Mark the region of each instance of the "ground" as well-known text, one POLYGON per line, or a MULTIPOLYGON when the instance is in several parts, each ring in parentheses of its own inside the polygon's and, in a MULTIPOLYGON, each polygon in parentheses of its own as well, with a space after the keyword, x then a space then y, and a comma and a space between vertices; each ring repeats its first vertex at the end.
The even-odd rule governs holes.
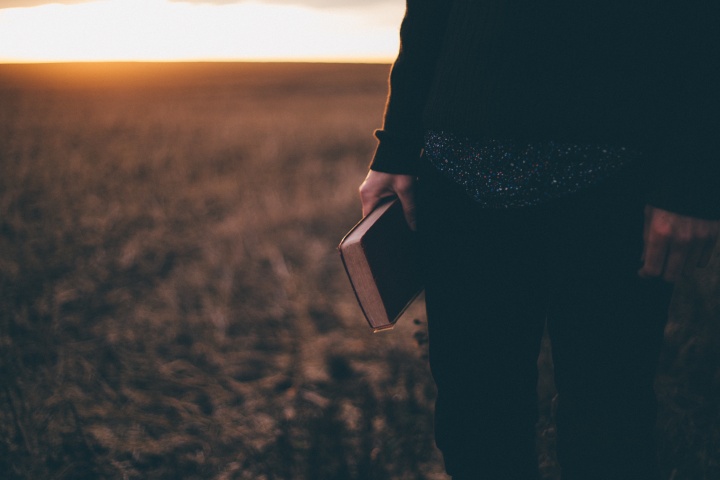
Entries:
MULTIPOLYGON (((431 440, 434 388, 427 368, 425 324, 421 298, 391 332, 372 334, 356 304, 334 247, 360 215, 357 193, 375 144, 370 132, 381 123, 388 65, 274 64, 139 64, 0 65, 0 469, 7 479, 445 479, 441 459, 431 440)), ((716 254, 713 265, 680 283, 672 310, 658 384, 661 412, 658 437, 663 470, 668 478, 694 480, 720 478, 720 279, 720 260, 716 254)), ((539 460, 547 479, 558 479, 553 443, 551 364, 547 344, 541 357, 539 460)))

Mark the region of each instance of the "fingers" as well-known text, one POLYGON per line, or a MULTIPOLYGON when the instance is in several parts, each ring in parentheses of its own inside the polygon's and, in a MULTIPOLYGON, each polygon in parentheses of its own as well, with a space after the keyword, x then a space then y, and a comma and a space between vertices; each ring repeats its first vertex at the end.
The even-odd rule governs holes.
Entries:
POLYGON ((415 230, 416 226, 415 205, 415 177, 408 175, 389 174, 370 170, 365 180, 359 189, 362 205, 363 217, 368 214, 384 199, 391 197, 398 197, 402 205, 406 220, 410 228, 415 230))
POLYGON ((692 273, 694 268, 707 266, 711 258, 714 247, 717 241, 720 222, 695 218, 677 214, 652 207, 647 207, 644 237, 644 246, 642 260, 643 264, 637 275, 645 278, 660 277, 669 282, 675 282, 684 274, 692 273))
POLYGON ((362 209, 362 213, 363 217, 367 215, 374 210, 383 199, 392 195, 387 193, 387 195, 381 196, 376 195, 370 196, 365 196, 365 197, 361 195, 362 209))
POLYGON ((414 185, 411 184, 405 188, 397 192, 397 193, 402 205, 406 220, 411 230, 416 231, 416 206, 414 185))
POLYGON ((683 272, 684 275, 691 275, 695 269, 707 267, 710 263, 716 242, 716 237, 712 236, 705 237, 701 231, 700 237, 688 254, 688 257, 683 272))
POLYGON ((704 243, 698 256, 697 267, 699 268, 703 268, 707 267, 712 257, 717 241, 717 233, 715 235, 709 238, 704 243))
POLYGON ((363 216, 367 216, 384 199, 395 195, 392 185, 392 179, 379 172, 370 171, 365 180, 361 185, 359 190, 362 206, 362 212, 363 216))
POLYGON ((680 279, 680 278, 686 270, 686 265, 689 266, 691 257, 690 254, 692 250, 689 243, 684 239, 674 239, 669 244, 668 252, 664 269, 661 273, 664 280, 668 282, 675 282, 680 279))
POLYGON ((660 277, 664 271, 670 245, 669 237, 657 234, 654 230, 650 230, 647 234, 644 244, 643 257, 642 259, 643 263, 641 268, 638 272, 638 275, 643 278, 660 277))

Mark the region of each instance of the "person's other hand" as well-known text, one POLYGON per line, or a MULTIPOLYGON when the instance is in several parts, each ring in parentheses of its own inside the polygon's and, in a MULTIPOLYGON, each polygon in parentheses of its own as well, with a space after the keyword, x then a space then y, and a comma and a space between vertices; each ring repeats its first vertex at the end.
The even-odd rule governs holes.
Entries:
POLYGON ((718 238, 720 227, 720 221, 706 220, 678 214, 648 205, 645 209, 644 244, 642 259, 643 264, 638 273, 643 278, 660 277, 669 282, 674 282, 680 278, 683 273, 690 273, 694 268, 707 266, 718 238))
POLYGON ((406 220, 412 230, 416 230, 415 207, 415 197, 414 193, 415 181, 415 177, 410 175, 392 174, 370 170, 367 176, 359 189, 362 205, 363 217, 370 213, 383 199, 393 197, 398 197, 402 205, 406 220))

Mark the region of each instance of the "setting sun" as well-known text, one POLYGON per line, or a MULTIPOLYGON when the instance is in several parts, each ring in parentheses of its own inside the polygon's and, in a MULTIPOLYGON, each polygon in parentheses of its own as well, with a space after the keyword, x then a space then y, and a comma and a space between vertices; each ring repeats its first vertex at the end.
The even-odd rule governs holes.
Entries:
POLYGON ((157 61, 196 60, 310 60, 333 61, 390 61, 397 50, 397 29, 405 2, 376 3, 367 7, 323 8, 295 5, 241 2, 216 4, 162 0, 100 0, 73 4, 48 4, 25 8, 0 8, 0 62, 91 61, 124 60, 157 61))

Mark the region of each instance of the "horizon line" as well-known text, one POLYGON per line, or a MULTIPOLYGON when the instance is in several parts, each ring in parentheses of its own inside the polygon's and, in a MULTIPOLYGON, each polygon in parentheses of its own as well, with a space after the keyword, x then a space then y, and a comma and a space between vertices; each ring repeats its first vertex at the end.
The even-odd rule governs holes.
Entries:
POLYGON ((381 57, 301 57, 297 58, 289 57, 268 57, 266 58, 198 58, 176 59, 34 59, 28 60, 7 58, 5 59, 0 58, 0 65, 49 64, 92 63, 340 63, 373 64, 392 64, 395 58, 381 57))

